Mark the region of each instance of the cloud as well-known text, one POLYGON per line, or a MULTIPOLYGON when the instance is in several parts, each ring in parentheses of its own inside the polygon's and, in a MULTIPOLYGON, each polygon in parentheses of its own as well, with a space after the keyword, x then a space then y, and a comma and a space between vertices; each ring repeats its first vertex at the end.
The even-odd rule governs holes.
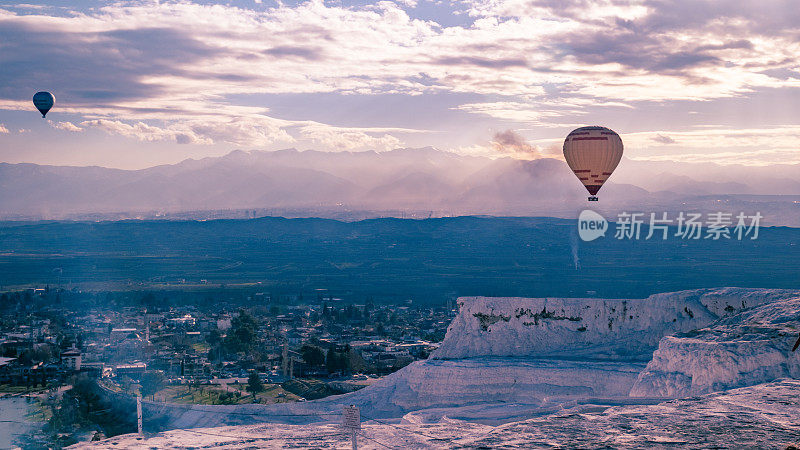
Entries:
POLYGON ((280 124, 267 117, 246 117, 230 118, 223 116, 219 117, 205 117, 171 122, 163 126, 149 124, 141 121, 130 123, 117 120, 97 119, 81 122, 81 126, 97 128, 111 134, 115 134, 147 142, 162 141, 171 141, 181 144, 195 144, 208 145, 216 143, 230 143, 242 146, 249 145, 263 146, 279 141, 290 143, 295 141, 286 131, 282 129, 280 124))
POLYGON ((368 132, 356 129, 340 129, 320 124, 303 125, 300 129, 300 133, 303 138, 322 145, 338 150, 366 150, 368 149, 382 151, 391 150, 402 146, 402 141, 394 136, 387 134, 383 134, 372 132, 368 132))
POLYGON ((561 100, 555 99, 553 100, 542 100, 523 103, 511 101, 462 104, 454 108, 468 113, 485 115, 494 118, 540 126, 549 127, 580 126, 579 124, 567 122, 563 119, 570 116, 574 122, 574 117, 586 114, 585 108, 592 106, 609 106, 628 107, 621 103, 600 103, 593 105, 591 101, 583 99, 561 100))
POLYGON ((777 127, 755 128, 719 128, 711 126, 701 127, 695 130, 669 131, 669 138, 681 143, 680 149, 673 146, 665 148, 658 136, 666 137, 663 131, 627 133, 622 135, 628 157, 639 160, 701 162, 714 162, 720 164, 745 164, 758 166, 781 163, 800 163, 800 156, 797 151, 797 142, 800 142, 800 126, 792 125, 777 127), (651 149, 654 141, 658 145, 651 149))
POLYGON ((651 138, 651 139, 656 142, 664 144, 673 144, 677 142, 672 138, 668 136, 661 134, 655 134, 657 135, 651 138))
POLYGON ((70 122, 58 122, 48 121, 50 125, 54 128, 66 131, 73 132, 78 132, 83 131, 83 129, 70 122))
POLYGON ((489 103, 473 103, 460 105, 455 108, 469 113, 482 114, 497 118, 521 122, 541 123, 542 119, 559 115, 558 113, 551 111, 546 111, 532 108, 532 105, 518 102, 493 102, 489 103))
POLYGON ((81 125, 85 127, 91 127, 100 129, 110 134, 116 134, 136 139, 147 142, 170 140, 180 144, 196 143, 205 144, 209 144, 213 141, 209 139, 204 139, 198 136, 190 130, 186 129, 165 128, 154 126, 141 122, 130 124, 115 120, 99 119, 81 122, 81 125))
POLYGON ((149 76, 181 74, 189 64, 203 58, 211 57, 220 50, 207 45, 188 35, 186 31, 164 28, 119 29, 75 32, 82 29, 81 19, 73 19, 75 28, 69 31, 46 27, 48 22, 43 16, 41 22, 30 19, 14 20, 7 17, 0 21, 0 39, 5 43, 0 61, 4 69, 0 74, 0 97, 14 99, 23 93, 44 89, 53 91, 58 101, 64 98, 74 105, 112 105, 129 99, 156 98, 166 93, 171 88, 146 80, 149 76), (37 70, 30 70, 33 65, 37 70))
POLYGON ((5 127, 4 124, 0 123, 0 134, 8 134, 9 132, 8 128, 5 127))
POLYGON ((280 57, 295 57, 309 61, 317 61, 322 60, 324 56, 320 48, 297 46, 292 46, 287 45, 283 46, 278 46, 265 50, 264 53, 268 55, 280 57))
POLYGON ((567 83, 576 91, 604 101, 628 99, 628 87, 646 88, 654 100, 674 97, 676 85, 694 86, 691 98, 711 98, 739 94, 754 85, 783 82, 755 72, 743 63, 760 65, 765 71, 790 55, 791 40, 777 32, 752 38, 746 27, 734 22, 736 33, 707 28, 721 8, 698 11, 705 19, 686 23, 658 20, 652 16, 674 14, 667 3, 638 4, 631 2, 510 2, 472 3, 476 20, 472 27, 442 27, 432 22, 410 18, 397 4, 385 1, 370 7, 340 7, 311 2, 256 11, 218 5, 208 6, 185 3, 120 3, 70 17, 5 14, 0 22, 0 36, 9 44, 0 60, 11 70, 4 71, 2 96, 10 98, 23 87, 32 49, 43 68, 27 84, 39 86, 61 84, 65 94, 86 103, 147 98, 160 100, 199 93, 206 99, 234 93, 345 92, 368 94, 387 92, 419 93, 434 90, 506 95, 537 95, 545 83, 567 83), (412 82, 421 72, 435 82, 424 85, 412 82))
POLYGON ((644 157, 636 157, 631 159, 642 161, 661 161, 676 162, 699 163, 711 163, 723 165, 767 166, 777 164, 800 164, 800 157, 795 150, 787 149, 771 149, 767 150, 758 150, 749 152, 733 151, 683 153, 679 155, 655 155, 644 157))
POLYGON ((541 156, 539 149, 528 143, 521 135, 510 129, 504 131, 495 133, 491 142, 492 148, 497 152, 502 154, 511 155, 515 157, 521 157, 525 159, 533 159, 541 156))
POLYGON ((99 129, 109 133, 146 142, 166 141, 181 144, 211 145, 217 143, 235 144, 241 147, 253 145, 263 147, 275 143, 291 144, 303 142, 313 145, 320 145, 329 150, 336 151, 371 150, 387 150, 402 147, 403 141, 389 133, 405 134, 426 132, 413 129, 391 128, 355 128, 337 127, 310 121, 287 121, 275 119, 266 116, 240 113, 241 115, 230 118, 225 113, 218 116, 201 116, 191 119, 168 122, 162 125, 139 121, 134 122, 106 119, 94 119, 81 122, 81 126, 99 129))
MULTIPOLYGON (((0 66, 0 109, 30 109, 30 92, 50 88, 58 98, 55 110, 81 117, 73 123, 144 141, 159 140, 200 145, 217 144, 258 147, 287 142, 311 142, 333 150, 365 148, 385 149, 402 143, 399 130, 369 131, 348 127, 347 111, 327 124, 306 120, 317 115, 312 100, 293 118, 271 110, 270 100, 282 95, 406 96, 449 95, 458 102, 431 105, 451 114, 468 113, 494 127, 519 129, 518 124, 559 129, 579 124, 591 109, 635 108, 646 113, 658 102, 697 102, 750 95, 760 89, 800 89, 797 61, 800 12, 789 2, 776 1, 772 7, 734 0, 699 2, 692 0, 464 0, 451 5, 452 12, 467 10, 467 22, 449 26, 443 18, 418 19, 414 0, 343 6, 335 2, 312 1, 253 8, 183 2, 118 2, 80 11, 49 8, 22 12, 0 7, 0 66)), ((375 123, 392 125, 393 109, 376 112, 375 123)), ((683 146, 684 136, 666 130, 664 136, 676 137, 683 146)))
POLYGON ((460 57, 445 57, 434 60, 434 64, 449 66, 474 66, 499 69, 511 67, 527 67, 527 62, 521 58, 510 58, 494 59, 478 57, 462 56, 460 57))

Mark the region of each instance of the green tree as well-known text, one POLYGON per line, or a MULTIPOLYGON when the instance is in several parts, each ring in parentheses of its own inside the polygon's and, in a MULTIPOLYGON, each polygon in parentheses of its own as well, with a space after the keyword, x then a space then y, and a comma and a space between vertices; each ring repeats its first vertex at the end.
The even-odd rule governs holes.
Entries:
POLYGON ((338 359, 339 371, 342 375, 343 374, 350 371, 350 367, 348 354, 347 352, 343 352, 338 354, 338 359))
POLYGON ((305 363, 311 366, 317 367, 322 366, 325 362, 325 355, 320 347, 310 345, 303 345, 301 349, 302 356, 305 363))
POLYGON ((327 371, 331 374, 335 373, 338 369, 338 359, 334 350, 330 349, 327 353, 325 366, 327 371))
POLYGON ((342 373, 347 370, 349 370, 349 359, 347 353, 340 352, 336 352, 334 346, 331 346, 327 354, 325 363, 326 369, 330 374, 337 373, 342 373))
POLYGON ((221 334, 218 329, 212 329, 209 334, 206 338, 206 342, 210 345, 213 346, 219 344, 222 340, 222 338, 221 334))
POLYGON ((150 292, 145 293, 140 299, 140 305, 147 307, 153 307, 158 305, 159 303, 154 293, 150 292))
POLYGON ((225 339, 225 345, 231 352, 246 352, 252 349, 256 341, 257 336, 256 332, 257 328, 257 324, 254 317, 243 309, 239 311, 239 315, 233 318, 231 322, 231 327, 225 339))
POLYGON ((252 393, 254 397, 258 393, 264 391, 264 386, 258 374, 254 371, 252 371, 248 378, 247 390, 252 393))
POLYGON ((140 379, 141 390, 142 396, 147 397, 155 394, 166 386, 167 379, 163 371, 157 370, 153 370, 144 372, 140 379))

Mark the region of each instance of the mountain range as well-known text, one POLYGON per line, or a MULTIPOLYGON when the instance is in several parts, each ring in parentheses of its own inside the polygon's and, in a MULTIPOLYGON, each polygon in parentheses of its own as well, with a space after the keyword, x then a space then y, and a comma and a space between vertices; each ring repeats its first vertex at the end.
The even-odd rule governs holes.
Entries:
MULTIPOLYGON (((457 215, 466 214, 571 216, 585 204, 587 194, 563 161, 550 158, 528 160, 466 156, 427 147, 400 149, 384 152, 331 152, 287 150, 273 151, 234 151, 224 156, 185 160, 179 163, 138 170, 123 170, 109 168, 0 163, 0 218, 56 219, 91 214, 127 213, 132 214, 270 208, 279 210, 298 209, 310 211, 428 211, 430 215, 457 215)), ((608 211, 651 205, 673 207, 678 204, 708 203, 706 196, 737 196, 738 201, 753 201, 753 196, 800 196, 800 164, 758 167, 668 162, 649 162, 624 159, 613 176, 600 193, 602 207, 608 211)), ((768 201, 798 205, 797 198, 769 197, 768 201)))

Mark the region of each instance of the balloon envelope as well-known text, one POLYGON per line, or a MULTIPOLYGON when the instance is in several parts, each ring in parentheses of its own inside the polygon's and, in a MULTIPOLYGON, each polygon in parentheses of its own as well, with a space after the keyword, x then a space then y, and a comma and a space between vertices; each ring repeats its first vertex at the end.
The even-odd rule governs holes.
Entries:
POLYGON ((51 109, 54 104, 55 100, 54 96, 48 92, 42 91, 36 93, 33 97, 33 102, 35 107, 42 113, 42 117, 45 117, 47 112, 51 109))
POLYGON ((598 126, 580 127, 568 134, 564 142, 563 151, 566 162, 585 187, 590 194, 594 196, 599 190, 620 162, 623 152, 623 144, 619 134, 607 128, 598 126))

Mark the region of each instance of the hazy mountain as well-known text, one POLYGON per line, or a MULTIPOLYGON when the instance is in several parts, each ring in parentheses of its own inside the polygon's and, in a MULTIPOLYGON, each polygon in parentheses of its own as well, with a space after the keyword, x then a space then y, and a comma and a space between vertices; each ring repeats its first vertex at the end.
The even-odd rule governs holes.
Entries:
POLYGON ((800 164, 788 164, 765 166, 721 165, 710 163, 661 162, 631 160, 624 158, 613 177, 613 181, 634 184, 652 192, 664 190, 697 195, 708 194, 750 194, 773 195, 800 195, 800 164))
MULTIPOLYGON (((570 215, 585 205, 586 193, 564 162, 554 159, 523 160, 464 156, 427 147, 383 152, 331 152, 284 150, 271 152, 255 151, 235 151, 225 156, 192 160, 140 170, 122 170, 97 167, 48 166, 31 164, 0 164, 0 217, 58 218, 76 214, 128 212, 165 212, 259 208, 286 208, 366 210, 380 211, 401 210, 431 211, 436 214, 570 215)), ((800 194, 800 165, 754 167, 625 160, 601 192, 602 208, 609 210, 652 204, 674 203, 687 197, 728 194, 800 194)))

